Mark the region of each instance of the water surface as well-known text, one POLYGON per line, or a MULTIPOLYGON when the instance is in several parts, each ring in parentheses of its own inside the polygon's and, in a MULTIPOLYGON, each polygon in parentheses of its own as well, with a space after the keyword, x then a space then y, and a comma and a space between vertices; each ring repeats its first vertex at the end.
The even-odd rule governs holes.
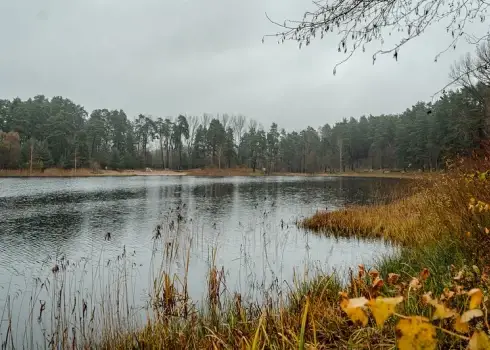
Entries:
MULTIPOLYGON (((152 290, 152 280, 163 262, 164 269, 180 275, 184 274, 187 254, 190 254, 188 274, 190 296, 197 301, 204 295, 207 274, 211 259, 219 267, 223 266, 226 272, 226 286, 229 291, 239 291, 251 298, 256 297, 255 292, 274 281, 280 284, 284 281, 291 282, 294 273, 319 268, 325 271, 342 270, 360 263, 370 264, 374 259, 393 250, 383 242, 322 237, 300 230, 295 225, 295 221, 320 210, 335 210, 349 204, 370 202, 377 198, 389 197, 390 190, 402 180, 366 178, 304 177, 225 177, 221 178, 158 176, 135 177, 61 178, 0 179, 0 311, 8 296, 29 293, 36 279, 52 275, 51 268, 64 259, 90 268, 76 277, 84 282, 73 282, 73 290, 94 290, 95 280, 101 286, 100 280, 111 278, 101 272, 94 274, 94 266, 110 266, 118 261, 123 253, 131 258, 130 290, 131 300, 136 304, 143 304, 152 290), (170 248, 178 254, 172 261, 165 261, 164 252, 170 248), (162 236, 155 240, 157 224, 162 236)), ((20 306, 13 309, 20 320, 25 309, 20 306)), ((5 324, 0 324, 0 335, 4 332, 5 324)))

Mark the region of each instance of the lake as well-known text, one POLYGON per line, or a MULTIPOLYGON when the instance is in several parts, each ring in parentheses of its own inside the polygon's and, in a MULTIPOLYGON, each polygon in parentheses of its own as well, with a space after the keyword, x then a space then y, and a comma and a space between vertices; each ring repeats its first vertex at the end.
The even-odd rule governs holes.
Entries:
POLYGON ((52 271, 55 266, 62 269, 64 291, 81 297, 70 303, 70 308, 88 303, 88 309, 112 285, 123 279, 128 313, 145 306, 153 290, 153 280, 163 271, 182 278, 187 273, 190 297, 197 302, 206 295, 206 279, 211 263, 225 270, 226 293, 240 292, 248 299, 260 298, 261 291, 273 283, 280 286, 293 280, 293 275, 312 275, 319 271, 343 271, 360 263, 371 264, 382 255, 392 253, 394 248, 384 242, 318 236, 297 228, 295 222, 320 210, 336 210, 348 204, 361 204, 388 199, 392 189, 404 181, 395 179, 324 177, 229 177, 215 178, 180 176, 138 176, 130 177, 0 179, 0 314, 5 311, 0 324, 0 339, 6 339, 8 311, 17 331, 10 344, 32 346, 49 337, 46 331, 57 315, 48 301, 56 299, 54 283, 59 283, 52 271), (47 301, 44 312, 46 319, 39 317, 41 305, 47 301))

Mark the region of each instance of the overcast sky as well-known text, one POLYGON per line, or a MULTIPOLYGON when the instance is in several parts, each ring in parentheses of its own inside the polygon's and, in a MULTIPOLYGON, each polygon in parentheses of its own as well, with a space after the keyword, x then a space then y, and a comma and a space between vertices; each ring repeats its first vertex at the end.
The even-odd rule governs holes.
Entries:
POLYGON ((261 44, 262 35, 275 32, 276 28, 265 18, 265 12, 280 22, 286 18, 301 18, 304 10, 313 8, 309 0, 95 0, 0 0, 0 98, 20 97, 24 99, 41 93, 47 96, 62 95, 84 106, 89 112, 95 108, 122 109, 131 117, 141 113, 157 116, 173 116, 183 113, 198 115, 204 113, 240 113, 257 120, 267 127, 274 121, 288 130, 337 122, 344 117, 401 112, 419 100, 429 100, 431 95, 446 84, 451 63, 472 48, 464 43, 434 64, 434 55, 448 44, 448 37, 443 27, 435 27, 414 42, 404 47, 397 62, 390 56, 381 56, 373 67, 370 53, 360 53, 339 68, 336 76, 331 75, 334 64, 343 58, 343 54, 337 53, 336 37, 319 40, 301 51, 293 41, 280 46, 272 39, 261 44))

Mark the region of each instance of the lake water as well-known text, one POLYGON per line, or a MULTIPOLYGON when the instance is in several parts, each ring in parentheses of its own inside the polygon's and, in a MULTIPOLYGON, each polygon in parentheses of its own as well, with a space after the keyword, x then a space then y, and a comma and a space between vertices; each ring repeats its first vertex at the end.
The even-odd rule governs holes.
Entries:
POLYGON ((392 252, 393 248, 383 242, 318 236, 298 229, 294 222, 319 210, 335 210, 348 204, 368 203, 375 198, 385 198, 401 180, 389 179, 321 177, 233 177, 214 178, 178 176, 140 176, 136 177, 0 179, 0 316, 6 310, 0 321, 0 337, 5 340, 7 329, 6 314, 11 311, 10 318, 16 322, 16 329, 21 329, 10 344, 35 344, 49 321, 35 320, 27 315, 32 307, 37 314, 42 303, 53 296, 54 286, 46 284, 41 288, 43 281, 54 279, 52 269, 55 265, 68 267, 64 289, 81 295, 95 303, 95 295, 122 276, 128 279, 126 297, 133 305, 144 305, 152 291, 153 279, 163 270, 182 277, 188 263, 188 283, 191 299, 198 300, 205 295, 207 275, 211 261, 219 268, 224 267, 227 293, 238 291, 250 298, 258 298, 260 289, 276 281, 278 285, 292 281, 294 271, 301 276, 305 272, 343 270, 361 263, 369 264, 382 255, 392 252), (25 327, 40 328, 34 340, 27 335, 25 327), (158 224, 161 236, 155 239, 158 224))

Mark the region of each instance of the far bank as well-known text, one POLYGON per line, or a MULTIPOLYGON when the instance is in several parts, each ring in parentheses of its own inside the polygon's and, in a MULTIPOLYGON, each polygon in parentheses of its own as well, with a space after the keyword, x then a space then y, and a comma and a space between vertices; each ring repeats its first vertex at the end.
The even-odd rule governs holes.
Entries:
POLYGON ((0 169, 0 177, 50 177, 54 178, 59 177, 97 177, 118 176, 122 177, 135 176, 200 176, 217 177, 240 176, 301 176, 308 177, 321 176, 344 177, 365 177, 390 178, 427 179, 438 175, 438 172, 415 172, 383 171, 379 170, 336 173, 327 172, 317 173, 307 173, 279 172, 267 173, 258 169, 254 171, 249 168, 239 168, 219 169, 213 168, 181 170, 183 171, 171 170, 151 169, 99 170, 95 171, 87 168, 76 169, 69 169, 50 168, 42 170, 33 170, 31 174, 28 169, 19 169, 15 170, 9 169, 0 169))

